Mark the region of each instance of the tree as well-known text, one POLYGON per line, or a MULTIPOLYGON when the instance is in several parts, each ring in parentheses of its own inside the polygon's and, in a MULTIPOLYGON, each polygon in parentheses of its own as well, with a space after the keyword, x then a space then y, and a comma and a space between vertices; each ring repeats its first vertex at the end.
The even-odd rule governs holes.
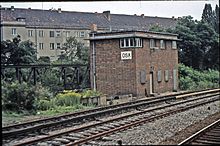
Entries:
MULTIPOLYGON (((89 86, 90 85, 89 74, 89 56, 88 47, 87 47, 82 43, 73 37, 69 37, 64 44, 62 49, 63 51, 63 53, 59 56, 58 60, 58 64, 59 63, 75 64, 82 65, 79 69, 79 79, 81 83, 80 86, 80 88, 85 88, 89 86)), ((67 74, 68 74, 68 69, 67 72, 66 70, 67 74)))
POLYGON ((40 64, 50 64, 50 57, 48 56, 43 56, 39 57, 40 58, 36 61, 40 64))
POLYGON ((212 53, 213 51, 214 53, 217 48, 216 48, 218 45, 219 44, 218 37, 217 33, 214 30, 210 25, 201 21, 197 24, 196 31, 197 39, 198 37, 201 44, 198 49, 198 51, 197 51, 199 56, 196 58, 199 58, 199 69, 203 69, 214 68, 217 62, 213 62, 214 60, 217 61, 216 58, 213 58, 212 53))
POLYGON ((168 31, 174 33, 179 34, 179 38, 183 40, 178 43, 179 53, 179 58, 180 62, 195 69, 199 69, 201 70, 211 68, 215 69, 219 69, 219 55, 218 48, 219 44, 218 35, 214 30, 212 26, 210 26, 207 22, 203 21, 199 21, 193 20, 193 17, 189 16, 185 16, 180 19, 179 19, 175 29, 168 31))
POLYGON ((179 42, 178 41, 178 46, 179 50, 178 51, 179 57, 179 61, 184 64, 188 66, 196 67, 197 47, 200 46, 200 43, 195 33, 194 32, 196 23, 191 16, 184 16, 180 19, 179 19, 175 29, 171 30, 169 28, 169 32, 178 34, 180 39, 183 41, 179 42))
POLYGON ((218 5, 216 5, 215 10, 215 15, 214 19, 215 19, 214 23, 214 27, 215 31, 219 34, 219 9, 218 5))
POLYGON ((1 64, 16 64, 14 65, 21 64, 28 64, 36 62, 36 49, 33 48, 33 44, 32 42, 28 40, 28 41, 21 42, 20 36, 18 36, 12 39, 14 40, 10 41, 11 40, 3 41, 1 43, 1 64))
POLYGON ((205 6, 203 10, 202 17, 202 22, 210 24, 213 29, 219 34, 219 9, 218 5, 216 5, 215 10, 212 11, 212 9, 211 4, 205 4, 205 6))
POLYGON ((213 21, 214 23, 214 17, 212 9, 211 4, 205 4, 205 6, 203 10, 202 16, 202 20, 203 22, 207 22, 207 23, 212 25, 213 26, 214 26, 213 21))
POLYGON ((69 37, 64 44, 62 50, 63 48, 63 51, 59 57, 59 60, 63 62, 70 63, 76 63, 84 65, 88 65, 89 58, 88 53, 88 47, 87 47, 82 43, 78 41, 78 40, 74 38, 76 37, 69 37))

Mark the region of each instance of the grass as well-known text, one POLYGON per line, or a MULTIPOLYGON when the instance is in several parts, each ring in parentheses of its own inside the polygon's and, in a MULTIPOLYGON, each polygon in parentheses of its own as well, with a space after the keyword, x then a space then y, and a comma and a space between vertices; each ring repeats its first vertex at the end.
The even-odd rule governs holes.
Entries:
POLYGON ((92 106, 75 105, 77 106, 69 106, 63 107, 65 106, 59 106, 55 109, 52 109, 44 111, 38 111, 37 115, 53 116, 61 114, 69 113, 79 111, 81 110, 94 108, 95 106, 90 105, 92 106))
POLYGON ((16 124, 22 122, 38 119, 43 118, 54 116, 62 114, 74 112, 82 110, 94 108, 96 106, 92 105, 86 106, 81 105, 78 105, 74 106, 59 106, 55 109, 52 109, 44 111, 37 111, 37 114, 34 115, 29 113, 20 113, 20 114, 13 112, 6 111, 2 111, 2 126, 4 126, 12 124, 16 124))

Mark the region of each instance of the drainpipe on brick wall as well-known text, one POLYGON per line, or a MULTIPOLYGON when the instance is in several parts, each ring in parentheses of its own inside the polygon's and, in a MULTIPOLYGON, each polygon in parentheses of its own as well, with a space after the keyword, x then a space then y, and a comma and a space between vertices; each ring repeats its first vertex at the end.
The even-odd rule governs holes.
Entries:
MULTIPOLYGON (((95 47, 95 42, 93 39, 92 50, 92 59, 93 63, 92 61, 93 75, 93 90, 96 91, 96 75, 95 62, 96 61, 95 58, 96 60, 95 56, 96 58, 95 54, 96 56, 95 47)), ((92 38, 94 38, 94 33, 92 33, 92 38)))

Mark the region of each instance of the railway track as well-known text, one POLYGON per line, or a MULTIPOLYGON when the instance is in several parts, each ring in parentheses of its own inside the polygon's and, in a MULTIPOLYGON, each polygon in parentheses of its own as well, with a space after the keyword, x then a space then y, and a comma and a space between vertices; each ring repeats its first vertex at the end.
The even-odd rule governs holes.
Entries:
POLYGON ((103 121, 98 122, 94 124, 90 124, 85 126, 74 128, 70 130, 65 131, 52 134, 38 138, 23 142, 14 144, 12 145, 37 145, 35 144, 41 145, 51 145, 49 144, 56 145, 66 144, 69 145, 77 145, 89 142, 89 144, 93 144, 92 143, 91 141, 112 133, 126 129, 136 125, 151 121, 157 119, 167 116, 193 108, 199 106, 212 102, 219 100, 219 92, 214 95, 206 95, 196 99, 190 99, 186 101, 181 101, 163 106, 155 107, 134 113, 129 114, 103 121), (173 107, 175 108, 170 109, 159 113, 154 113, 150 115, 149 116, 149 112, 153 112, 153 111, 167 108, 169 107, 173 107), (173 106, 178 105, 183 105, 184 103, 188 103, 195 101, 194 102, 193 104, 188 104, 181 107, 175 107, 173 106), (214 97, 212 96, 216 96, 215 97, 208 100, 207 98, 210 97, 214 97), (42 143, 43 140, 43 144, 42 143))
POLYGON ((180 143, 177 145, 209 145, 216 144, 214 145, 220 144, 220 119, 216 121, 199 131, 191 136, 180 143))
POLYGON ((52 127, 56 127, 62 125, 65 127, 68 126, 72 126, 80 124, 84 121, 87 120, 96 120, 96 118, 99 118, 106 115, 112 115, 116 113, 120 113, 134 109, 138 107, 151 105, 163 102, 175 100, 177 98, 185 98, 189 96, 196 96, 206 94, 212 94, 219 93, 220 89, 215 89, 211 90, 204 90, 200 92, 196 92, 178 93, 170 95, 156 97, 154 98, 144 99, 127 103, 105 107, 97 108, 90 110, 89 110, 62 115, 49 118, 32 121, 8 126, 2 127, 2 131, 3 139, 7 139, 11 137, 16 137, 20 135, 26 135, 30 133, 36 132, 41 133, 42 128, 43 129, 52 129, 52 127), (74 124, 69 125, 67 124, 72 123, 74 124))

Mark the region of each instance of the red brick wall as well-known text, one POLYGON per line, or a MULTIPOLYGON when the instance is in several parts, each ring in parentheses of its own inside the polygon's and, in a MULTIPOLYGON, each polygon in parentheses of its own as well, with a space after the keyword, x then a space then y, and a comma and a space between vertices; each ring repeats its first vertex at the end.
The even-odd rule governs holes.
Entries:
MULTIPOLYGON (((121 50, 119 47, 119 40, 117 39, 113 39, 111 40, 103 40, 97 41, 95 42, 96 56, 96 80, 97 90, 109 95, 124 94, 132 93, 134 94, 136 93, 136 89, 135 68, 135 59, 122 61, 121 58, 121 50)), ((126 51, 131 49, 123 49, 123 51, 126 51)), ((132 53, 133 57, 134 55, 134 50, 132 53)), ((92 50, 89 51, 92 52, 92 50)), ((93 79, 93 77, 90 78, 93 79)))
MULTIPOLYGON (((160 93, 173 90, 173 69, 177 69, 178 62, 178 58, 177 49, 172 49, 171 46, 171 41, 166 41, 166 48, 164 49, 152 50, 148 49, 149 51, 151 63, 150 63, 153 68, 154 68, 153 72, 154 76, 154 92, 159 93, 160 93), (168 70, 169 72, 169 79, 167 83, 165 80, 165 70, 168 70), (157 74, 160 69, 161 71, 161 82, 158 82, 157 74)), ((149 41, 148 39, 147 44, 149 47, 149 41)), ((157 44, 159 47, 159 41, 158 39, 157 44)))

